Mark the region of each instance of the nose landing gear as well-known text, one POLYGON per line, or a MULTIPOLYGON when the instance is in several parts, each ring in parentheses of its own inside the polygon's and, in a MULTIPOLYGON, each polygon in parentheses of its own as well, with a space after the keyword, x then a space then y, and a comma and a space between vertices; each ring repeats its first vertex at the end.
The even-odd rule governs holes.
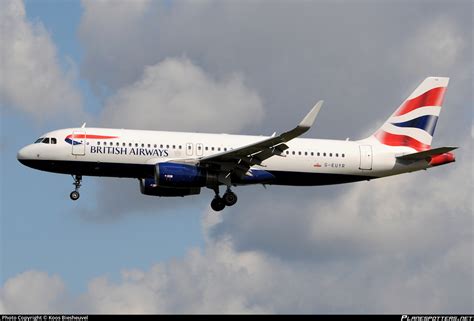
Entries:
POLYGON ((219 195, 219 190, 217 186, 214 190, 216 194, 214 198, 211 202, 211 208, 215 211, 222 211, 225 207, 226 206, 231 206, 235 205, 238 199, 236 194, 235 193, 231 191, 230 187, 227 188, 227 190, 221 198, 219 195))
POLYGON ((73 185, 75 186, 75 190, 70 193, 70 196, 71 200, 76 201, 80 196, 79 189, 81 186, 82 176, 80 175, 73 175, 74 182, 73 185))

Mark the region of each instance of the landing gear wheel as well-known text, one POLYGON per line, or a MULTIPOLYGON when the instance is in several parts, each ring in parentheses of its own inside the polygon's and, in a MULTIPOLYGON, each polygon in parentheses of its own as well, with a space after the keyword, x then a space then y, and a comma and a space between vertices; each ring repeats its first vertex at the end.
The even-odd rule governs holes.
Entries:
POLYGON ((80 195, 79 193, 79 189, 81 186, 82 176, 80 175, 72 175, 74 181, 73 185, 75 186, 75 190, 70 193, 70 196, 71 200, 75 201, 79 199, 80 195))
POLYGON ((70 193, 70 196, 71 200, 76 201, 78 198, 79 200, 80 194, 78 193, 80 192, 74 191, 70 193))
POLYGON ((225 207, 226 205, 223 199, 219 197, 215 197, 211 202, 211 208, 215 211, 222 211, 225 207))
POLYGON ((225 194, 224 192, 223 199, 226 206, 231 206, 235 205, 238 199, 236 194, 231 191, 227 191, 225 194))

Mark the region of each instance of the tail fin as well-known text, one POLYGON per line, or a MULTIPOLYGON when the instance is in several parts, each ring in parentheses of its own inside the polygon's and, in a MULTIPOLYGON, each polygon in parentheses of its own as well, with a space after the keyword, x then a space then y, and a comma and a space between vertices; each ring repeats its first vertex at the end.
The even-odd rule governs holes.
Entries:
POLYGON ((443 77, 429 77, 424 80, 390 117, 374 135, 377 140, 383 144, 391 146, 404 146, 411 147, 419 151, 430 149, 434 132, 444 98, 445 92, 448 86, 449 78, 443 77))

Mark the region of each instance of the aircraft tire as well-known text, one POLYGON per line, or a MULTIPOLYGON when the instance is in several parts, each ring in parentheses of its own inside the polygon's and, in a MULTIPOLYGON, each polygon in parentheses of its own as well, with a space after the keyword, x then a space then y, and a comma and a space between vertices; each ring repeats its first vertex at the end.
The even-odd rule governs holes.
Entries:
POLYGON ((223 199, 226 206, 231 206, 235 205, 238 199, 236 194, 232 192, 227 192, 223 195, 223 199))
POLYGON ((211 208, 215 211, 222 211, 225 207, 225 203, 223 199, 219 197, 215 197, 211 202, 211 208))
POLYGON ((74 191, 70 193, 70 196, 71 200, 75 201, 79 199, 80 195, 79 192, 75 191, 74 191))

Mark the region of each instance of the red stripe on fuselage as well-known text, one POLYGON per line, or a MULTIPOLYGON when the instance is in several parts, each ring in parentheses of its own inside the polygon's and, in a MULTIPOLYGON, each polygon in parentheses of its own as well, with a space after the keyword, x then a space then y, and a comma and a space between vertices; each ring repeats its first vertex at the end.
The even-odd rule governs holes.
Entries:
POLYGON ((424 93, 419 96, 405 101, 399 108, 396 112, 394 116, 403 115, 411 111, 422 107, 429 106, 442 106, 443 101, 445 92, 447 87, 438 87, 430 90, 424 93))
POLYGON ((70 139, 73 138, 78 139, 82 138, 91 139, 110 139, 119 138, 116 136, 107 136, 99 135, 81 134, 76 134, 72 135, 72 134, 65 137, 70 139))
POLYGON ((430 145, 426 145, 415 139, 411 137, 404 135, 399 135, 393 134, 380 130, 374 135, 382 144, 393 146, 405 146, 413 148, 418 151, 422 151, 430 149, 430 145))

